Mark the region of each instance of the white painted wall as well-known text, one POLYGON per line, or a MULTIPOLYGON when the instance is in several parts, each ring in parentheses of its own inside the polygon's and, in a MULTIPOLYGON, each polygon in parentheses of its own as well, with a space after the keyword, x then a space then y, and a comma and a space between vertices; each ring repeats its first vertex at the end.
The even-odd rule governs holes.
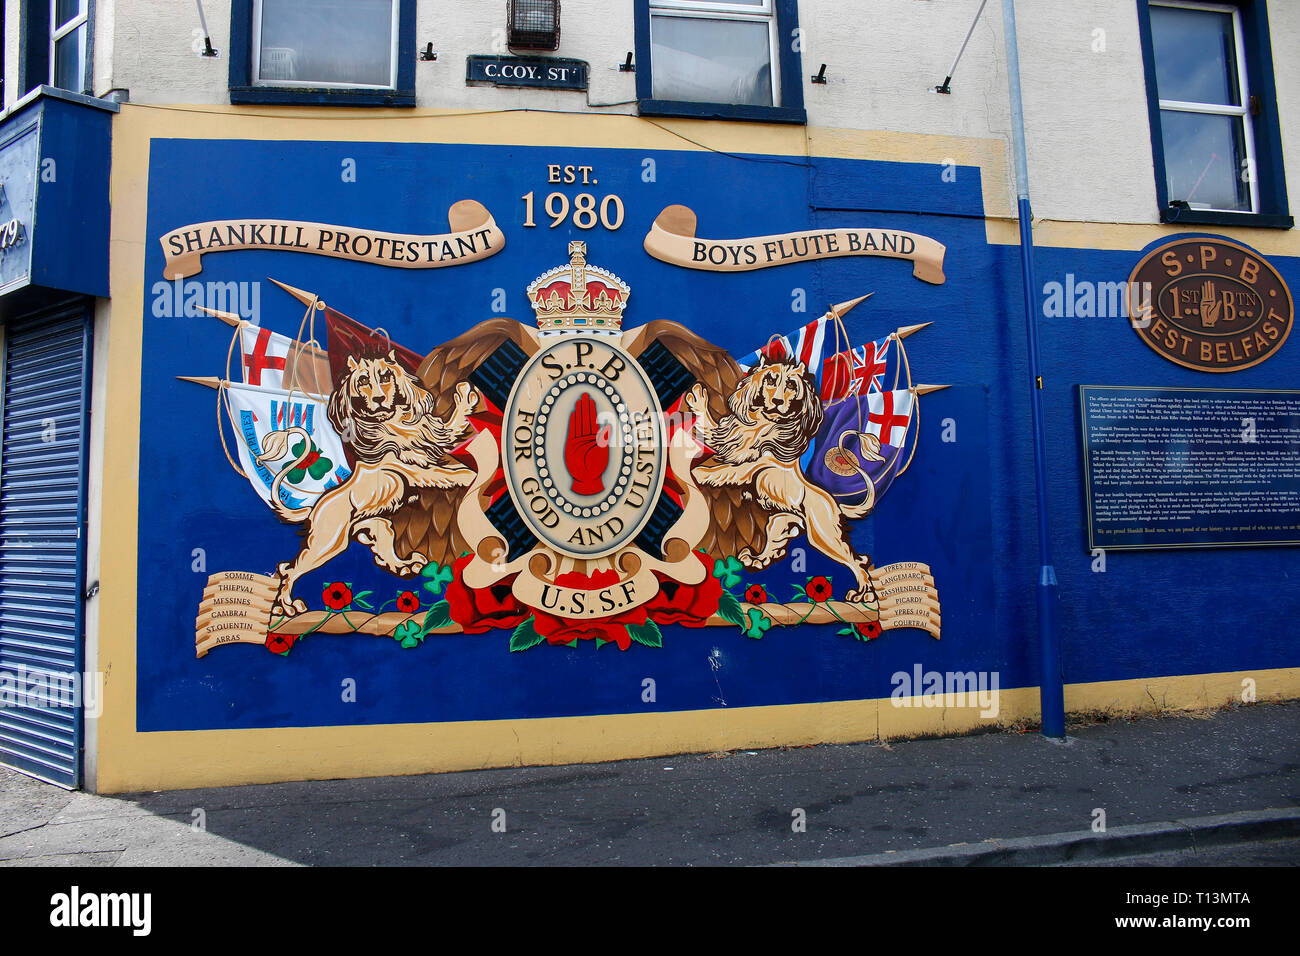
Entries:
MULTIPOLYGON (((1078 221, 1153 223, 1158 220, 1135 0, 1017 0, 1034 209, 1039 218, 1078 221)), ((950 97, 931 92, 947 71, 979 5, 979 0, 801 0, 802 79, 810 126, 1009 140, 1010 122, 999 0, 990 0, 957 73, 950 97), (808 79, 826 62, 828 84, 814 85, 808 79)), ((419 107, 482 110, 525 109, 635 113, 635 75, 617 70, 634 43, 633 0, 563 0, 562 43, 556 55, 587 60, 592 65, 588 93, 468 87, 464 81, 466 56, 504 51, 506 0, 418 0, 416 43, 432 43, 439 60, 415 64, 419 107)), ((202 0, 219 58, 198 57, 198 15, 190 0, 96 0, 95 93, 124 87, 134 103, 227 104, 231 0, 202 0)), ((1287 153, 1289 181, 1300 191, 1300 63, 1289 53, 1300 33, 1300 1, 1274 0, 1269 4, 1284 143, 1297 145, 1287 153)), ((17 82, 19 0, 6 0, 6 88, 11 103, 17 82)), ((917 161, 933 163, 943 158, 919 154, 917 161)))

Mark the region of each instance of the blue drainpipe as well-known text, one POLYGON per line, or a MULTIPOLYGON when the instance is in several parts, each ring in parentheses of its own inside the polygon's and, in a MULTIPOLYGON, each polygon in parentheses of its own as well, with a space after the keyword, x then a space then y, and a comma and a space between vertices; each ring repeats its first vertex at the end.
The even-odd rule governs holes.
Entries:
POLYGON ((1014 0, 1003 0, 1004 29, 1012 116, 1018 193, 1018 212, 1029 364, 1031 376, 1031 404, 1040 562, 1037 596, 1040 655, 1040 702, 1043 735, 1052 738, 1064 738, 1065 723, 1061 650, 1055 614, 1058 597, 1058 583, 1051 555, 1046 476, 1046 453, 1039 346, 1032 223, 1014 0))

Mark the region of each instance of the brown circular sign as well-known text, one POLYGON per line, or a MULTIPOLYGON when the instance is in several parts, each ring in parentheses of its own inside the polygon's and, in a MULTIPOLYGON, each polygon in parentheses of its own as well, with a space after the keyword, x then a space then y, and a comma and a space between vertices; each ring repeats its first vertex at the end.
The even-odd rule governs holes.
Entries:
POLYGON ((1218 239, 1188 238, 1165 243, 1143 258, 1130 276, 1130 317, 1139 336, 1156 352, 1182 366, 1208 372, 1231 372, 1255 366, 1274 355, 1286 341, 1294 321, 1294 304, 1287 284, 1268 261, 1240 244, 1218 239))

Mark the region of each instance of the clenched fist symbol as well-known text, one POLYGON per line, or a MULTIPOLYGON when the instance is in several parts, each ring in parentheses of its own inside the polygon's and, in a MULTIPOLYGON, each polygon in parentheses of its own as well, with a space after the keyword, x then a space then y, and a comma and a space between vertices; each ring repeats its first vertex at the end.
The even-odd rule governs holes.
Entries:
POLYGON ((564 454, 565 464, 573 480, 572 490, 575 494, 587 496, 604 492, 604 473, 609 460, 609 451, 611 428, 608 424, 602 428, 598 426, 596 405, 590 394, 584 392, 577 402, 569 419, 564 454))

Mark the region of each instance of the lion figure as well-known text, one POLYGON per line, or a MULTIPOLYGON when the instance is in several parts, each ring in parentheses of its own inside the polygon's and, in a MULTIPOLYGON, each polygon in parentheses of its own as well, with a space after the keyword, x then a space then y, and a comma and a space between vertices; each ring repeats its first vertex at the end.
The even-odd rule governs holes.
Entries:
MULTIPOLYGON (((354 452, 357 467, 343 483, 325 492, 310 508, 290 509, 280 500, 279 489, 286 475, 308 455, 311 442, 304 442, 303 456, 281 469, 271 487, 271 501, 282 520, 305 524, 304 540, 295 560, 277 565, 278 589, 274 611, 290 616, 307 611, 305 603, 292 597, 296 580, 344 552, 353 539, 371 548, 378 566, 402 577, 417 573, 429 560, 417 551, 404 557, 397 555, 391 516, 422 489, 457 489, 470 486, 475 472, 447 457, 472 428, 467 417, 479 403, 478 393, 465 381, 456 386, 453 413, 445 422, 434 415, 434 397, 406 372, 391 352, 386 356, 349 358, 346 375, 341 376, 328 402, 328 419, 354 452)), ((296 427, 268 434, 259 463, 283 458, 293 439, 307 439, 306 431, 296 427)))
POLYGON ((803 364, 787 358, 771 360, 763 356, 758 367, 740 379, 726 402, 727 414, 716 422, 710 413, 706 388, 697 383, 686 396, 686 407, 697 418, 694 427, 698 438, 715 453, 711 461, 693 468, 692 475, 702 488, 742 487, 744 500, 755 504, 766 516, 765 541, 760 552, 745 547, 737 556, 745 566, 760 571, 785 557, 789 542, 802 531, 819 551, 851 570, 857 586, 845 596, 848 601, 870 601, 875 597, 870 578, 871 558, 856 553, 849 540, 847 520, 867 514, 875 504, 869 481, 867 501, 851 507, 842 505, 825 490, 807 481, 799 463, 825 419, 815 380, 803 364))

